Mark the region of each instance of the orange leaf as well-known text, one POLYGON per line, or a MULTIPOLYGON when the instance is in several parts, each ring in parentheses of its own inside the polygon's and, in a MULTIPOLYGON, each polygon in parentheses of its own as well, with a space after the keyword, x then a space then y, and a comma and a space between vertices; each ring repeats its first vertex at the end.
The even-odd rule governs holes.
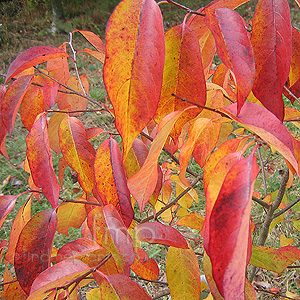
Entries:
POLYGON ((106 58, 103 71, 104 81, 110 100, 114 107, 116 120, 116 126, 122 137, 124 153, 124 158, 126 158, 132 143, 138 135, 153 117, 156 111, 160 96, 162 81, 165 51, 163 25, 161 12, 157 4, 154 0, 140 0, 136 1, 124 0, 115 9, 108 22, 106 30, 106 58))
POLYGON ((137 239, 150 243, 154 243, 163 244, 179 248, 187 249, 188 245, 181 233, 175 229, 171 226, 168 226, 158 222, 147 222, 137 225, 135 228, 135 232, 137 239))
POLYGON ((22 101, 21 106, 21 119, 24 125, 29 132, 37 116, 45 111, 45 103, 42 89, 39 87, 34 85, 30 85, 25 94, 22 101))
POLYGON ((109 138, 102 143, 99 147, 96 154, 94 167, 95 171, 96 189, 104 205, 111 204, 116 208, 123 220, 126 227, 129 227, 132 221, 134 213, 131 203, 130 194, 127 184, 127 180, 124 166, 122 160, 121 151, 117 142, 113 138, 109 138))
POLYGON ((31 217, 31 197, 30 197, 19 210, 17 215, 15 218, 12 226, 10 235, 8 248, 5 257, 6 260, 12 264, 14 264, 15 249, 16 247, 19 236, 22 230, 31 217))
POLYGON ((291 61, 292 35, 289 4, 286 0, 278 0, 275 2, 272 0, 259 0, 254 13, 253 20, 251 40, 253 47, 256 65, 255 81, 253 87, 253 93, 267 109, 274 113, 282 122, 284 114, 284 105, 282 95, 284 85, 288 79, 291 61))
POLYGON ((52 159, 48 137, 48 133, 46 119, 47 118, 45 114, 40 114, 37 118, 31 129, 31 130, 26 139, 27 147, 27 157, 31 172, 32 177, 35 185, 42 189, 42 191, 49 202, 53 208, 57 207, 58 203, 59 191, 59 186, 53 167, 52 159))
POLYGON ((131 270, 144 279, 152 281, 158 279, 159 274, 159 270, 158 266, 156 262, 153 258, 149 258, 148 254, 141 248, 135 248, 136 253, 135 255, 135 259, 132 265, 131 266, 131 270))
POLYGON ((100 52, 103 53, 105 53, 105 48, 102 41, 99 36, 94 33, 90 31, 79 30, 75 30, 74 32, 78 32, 93 46, 100 52))
POLYGON ((250 264, 272 271, 278 273, 282 273, 289 265, 298 260, 300 260, 300 251, 298 248, 291 246, 286 246, 278 249, 274 249, 269 247, 264 247, 252 246, 252 254, 250 264))
POLYGON ((251 90, 254 81, 255 69, 254 55, 251 43, 250 42, 246 28, 244 19, 235 11, 228 8, 219 8, 214 10, 210 9, 206 9, 205 21, 207 25, 212 32, 216 41, 217 51, 220 58, 229 69, 231 69, 235 76, 237 87, 238 114, 251 90))
POLYGON ((166 265, 166 273, 172 299, 177 300, 185 299, 196 300, 200 299, 201 289, 201 285, 199 265, 198 260, 192 248, 186 249, 171 247, 168 250, 166 265))
MULTIPOLYGON (((88 99, 85 98, 81 96, 74 94, 67 94, 66 98, 58 98, 60 99, 58 102, 58 107, 62 110, 68 110, 75 111, 77 110, 81 112, 77 112, 73 115, 78 115, 82 114, 81 110, 85 110, 87 105, 88 99)), ((67 81, 66 85, 68 86, 77 92, 81 94, 84 94, 83 90, 77 77, 70 77, 67 81)), ((88 80, 86 76, 82 75, 83 76, 80 76, 81 81, 87 95, 89 92, 89 84, 88 80)))
MULTIPOLYGON (((57 232, 62 233, 68 235, 68 230, 70 227, 79 228, 87 217, 85 206, 85 204, 68 202, 69 203, 63 203, 58 206, 57 211, 58 224, 57 225, 57 232)), ((85 199, 81 198, 77 199, 85 202, 85 199)))
POLYGON ((166 141, 168 136, 177 120, 182 115, 182 111, 177 111, 170 114, 163 119, 160 124, 159 130, 152 144, 148 155, 142 167, 135 175, 128 179, 128 186, 131 193, 138 204, 141 212, 143 211, 146 204, 153 193, 155 189, 157 183, 158 177, 158 170, 157 165, 159 156, 162 149, 166 141))
POLYGON ((56 229, 57 221, 56 212, 52 209, 48 209, 36 214, 25 226, 21 232, 16 247, 14 261, 14 265, 17 278, 21 286, 28 295, 29 293, 33 282, 38 275, 50 266, 51 252, 54 237, 56 229))
POLYGON ((300 67, 298 61, 299 63, 300 57, 300 34, 298 30, 293 27, 292 28, 292 50, 291 67, 289 75, 289 82, 290 86, 293 86, 299 79, 300 81, 300 67))
MULTIPOLYGON (((57 262, 65 260, 80 260, 86 264, 90 267, 95 267, 107 254, 107 250, 100 246, 98 243, 91 239, 87 238, 80 238, 70 242, 66 244, 61 248, 59 250, 56 257, 57 262)), ((111 274, 118 273, 117 268, 115 264, 113 259, 110 259, 103 265, 98 269, 106 274, 111 274)))
MULTIPOLYGON (((196 34, 184 23, 172 28, 167 32, 165 37, 166 49, 165 68, 164 68, 162 89, 155 120, 159 123, 163 117, 172 112, 178 110, 182 110, 191 105, 171 95, 172 93, 191 101, 194 103, 204 106, 206 101, 206 88, 205 81, 201 59, 201 54, 198 40, 196 34)), ((176 140, 180 134, 183 125, 189 120, 195 117, 200 111, 200 109, 185 112, 177 123, 172 132, 172 136, 176 140)))
POLYGON ((199 214, 197 213, 192 212, 188 215, 184 216, 177 221, 176 224, 177 225, 185 226, 191 228, 201 231, 204 221, 205 218, 199 214))
POLYGON ((123 273, 129 275, 130 270, 129 267, 133 263, 134 259, 134 254, 133 243, 132 239, 127 230, 120 216, 115 208, 110 204, 102 207, 98 207, 94 209, 89 213, 87 221, 89 229, 90 229, 94 240, 110 252, 115 261, 119 273, 123 273))
POLYGON ((59 137, 60 147, 63 155, 66 161, 78 174, 78 180, 81 186, 85 192, 89 195, 94 187, 94 172, 93 168, 95 153, 95 151, 93 147, 87 139, 86 131, 83 125, 80 120, 74 117, 67 117, 62 120, 60 124, 59 131, 59 137))
POLYGON ((7 72, 6 79, 6 83, 13 77, 25 70, 29 68, 44 62, 60 57, 70 57, 65 51, 55 47, 39 46, 37 47, 33 47, 26 50, 19 55, 11 64, 7 72))

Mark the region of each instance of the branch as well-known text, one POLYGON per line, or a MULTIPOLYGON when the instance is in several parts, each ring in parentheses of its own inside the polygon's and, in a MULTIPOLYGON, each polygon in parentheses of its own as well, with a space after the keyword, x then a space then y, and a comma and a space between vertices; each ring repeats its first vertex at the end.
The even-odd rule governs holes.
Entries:
POLYGON ((140 223, 144 223, 149 221, 153 219, 157 219, 162 213, 174 205, 187 193, 202 179, 202 176, 198 176, 193 182, 190 187, 187 188, 181 193, 172 201, 158 211, 155 216, 153 215, 146 218, 140 221, 140 223))
POLYGON ((171 95, 183 101, 192 105, 194 105, 198 107, 199 108, 205 109, 219 114, 223 117, 231 119, 229 116, 224 113, 212 108, 204 106, 201 105, 190 101, 186 99, 174 94, 173 92, 171 95))
POLYGON ((164 292, 159 295, 152 298, 153 300, 157 300, 157 299, 161 298, 170 294, 170 291, 168 290, 164 292))
POLYGON ((72 32, 69 32, 69 35, 70 39, 68 43, 71 50, 73 54, 74 68, 75 66, 76 75, 78 79, 80 85, 84 95, 86 96, 87 94, 84 87, 79 74, 77 63, 76 52, 74 48, 73 49, 72 40, 72 32))
MULTIPOLYGON (((258 239, 257 246, 264 246, 265 243, 268 236, 269 230, 270 225, 273 219, 274 213, 275 211, 279 206, 282 201, 286 189, 286 185, 288 181, 289 177, 289 169, 285 170, 281 180, 280 187, 276 198, 274 202, 270 205, 263 223, 261 231, 258 239)), ((249 273, 249 281, 252 282, 254 278, 256 271, 257 267, 255 266, 251 266, 249 273)))
POLYGON ((103 204, 99 203, 91 202, 87 201, 75 200, 66 199, 61 197, 58 198, 64 202, 74 203, 85 204, 93 205, 98 206, 103 206, 103 204))
POLYGON ((11 281, 5 282, 0 283, 0 287, 5 285, 13 283, 19 281, 16 279, 11 281))
POLYGON ((256 202, 261 205, 267 209, 269 209, 270 205, 262 200, 254 196, 252 196, 252 200, 256 202))
POLYGON ((285 86, 284 87, 284 88, 289 94, 291 96, 300 104, 300 100, 297 96, 292 93, 290 89, 285 86))
POLYGON ((188 7, 178 3, 172 0, 166 0, 168 4, 169 3, 172 4, 180 8, 185 10, 189 13, 196 14, 196 15, 205 16, 205 14, 191 9, 188 7))
POLYGON ((273 219, 277 218, 279 216, 287 211, 295 205, 300 201, 300 197, 293 202, 287 206, 286 207, 275 214, 274 213, 273 219))
MULTIPOLYGON (((266 178, 265 167, 262 156, 260 149, 260 147, 258 147, 257 150, 259 157, 261 165, 262 176, 263 180, 264 188, 264 197, 268 196, 267 195, 267 183, 266 178)), ((257 143, 258 145, 258 142, 257 143)))

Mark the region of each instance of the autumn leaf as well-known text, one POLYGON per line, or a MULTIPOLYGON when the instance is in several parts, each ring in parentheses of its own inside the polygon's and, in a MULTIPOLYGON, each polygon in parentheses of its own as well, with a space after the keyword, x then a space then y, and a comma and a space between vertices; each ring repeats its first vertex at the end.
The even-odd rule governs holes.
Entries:
POLYGON ((250 260, 250 264, 278 273, 282 273, 289 265, 298 260, 300 260, 300 251, 297 247, 289 246, 282 247, 278 249, 274 249, 269 247, 264 247, 252 246, 252 255, 250 260))
POLYGON ((172 299, 177 300, 177 299, 188 300, 196 300, 200 299, 201 289, 201 285, 199 265, 197 257, 192 248, 186 249, 179 248, 173 247, 169 247, 167 256, 166 265, 166 273, 172 299))
POLYGON ((50 265, 51 253, 52 245, 57 224, 57 217, 55 211, 52 209, 48 209, 36 214, 24 227, 20 234, 16 247, 14 259, 14 265, 17 278, 21 286, 28 295, 29 293, 33 282, 40 273, 47 269, 50 265))
POLYGON ((40 46, 36 46, 38 47, 33 47, 26 50, 19 55, 11 64, 7 72, 6 79, 6 83, 13 77, 17 75, 23 71, 29 68, 39 64, 56 58, 63 57, 70 57, 66 52, 59 48, 54 47, 40 46))
POLYGON ((213 207, 208 220, 209 224, 209 233, 205 231, 205 249, 211 260, 212 266, 212 273, 215 281, 220 293, 226 299, 244 299, 245 281, 245 272, 247 264, 247 260, 249 239, 249 230, 251 207, 251 199, 253 190, 254 182, 259 171, 253 151, 248 157, 242 158, 233 165, 227 174, 223 183, 217 199, 213 207))
POLYGON ((288 78, 291 63, 292 35, 289 6, 287 0, 278 0, 274 2, 273 0, 259 0, 253 18, 252 33, 251 40, 253 47, 256 65, 255 81, 253 87, 253 93, 270 112, 274 113, 282 122, 284 114, 284 105, 282 95, 284 85, 288 78))
POLYGON ((40 274, 35 280, 32 285, 29 297, 26 299, 30 300, 43 299, 53 291, 56 291, 56 287, 60 286, 76 278, 90 270, 88 266, 79 260, 73 259, 74 260, 64 261, 60 262, 52 266, 40 274))
MULTIPOLYGON (((201 59, 201 54, 198 40, 196 34, 184 23, 171 28, 165 35, 166 50, 165 65, 163 76, 163 81, 161 95, 155 117, 156 122, 159 123, 163 117, 172 112, 178 110, 182 110, 191 105, 172 95, 173 92, 176 95, 191 101, 196 104, 204 106, 206 101, 206 90, 204 74, 201 59)), ((176 141, 181 132, 182 126, 189 120, 195 117, 200 111, 200 109, 186 111, 180 118, 173 129, 171 135, 176 141)))
POLYGON ((233 72, 236 79, 238 108, 237 109, 238 115, 251 90, 254 81, 255 69, 254 55, 251 43, 249 39, 244 20, 236 11, 228 8, 219 8, 214 10, 206 9, 205 21, 207 25, 212 32, 216 41, 218 55, 225 65, 233 72))
POLYGON ((163 244, 184 249, 188 248, 188 245, 181 233, 175 229, 171 226, 168 226, 158 222, 147 222, 137 225, 135 228, 135 234, 137 239, 150 243, 154 243, 163 244))
POLYGON ((31 83, 33 76, 31 75, 24 75, 13 82, 8 88, 2 98, 1 103, 1 112, 3 125, 5 126, 9 134, 13 133, 12 132, 17 113, 20 106, 22 100, 31 83))
POLYGON ((62 120, 60 124, 59 131, 59 142, 62 153, 66 161, 78 174, 78 181, 85 192, 89 195, 94 187, 94 172, 93 168, 95 153, 95 151, 93 147, 87 139, 86 131, 83 125, 80 120, 74 117, 67 117, 62 120))
POLYGON ((132 239, 129 234, 119 214, 114 206, 110 204, 103 207, 98 207, 94 209, 89 213, 87 221, 88 225, 93 237, 99 244, 110 252, 112 256, 116 263, 119 273, 129 274, 130 269, 129 268, 134 260, 134 252, 132 239))
POLYGON ((103 71, 104 81, 110 100, 114 107, 116 122, 116 126, 122 137, 125 160, 132 143, 138 135, 153 117, 156 111, 161 91, 165 53, 163 24, 160 9, 154 0, 141 0, 135 1, 125 0, 120 2, 109 19, 106 30, 106 57, 103 71))
POLYGON ((31 172, 32 177, 35 185, 42 189, 42 191, 54 209, 58 204, 59 190, 59 186, 53 167, 52 159, 49 142, 48 135, 46 116, 45 114, 40 114, 37 118, 31 129, 31 130, 26 139, 27 147, 27 157, 31 172))
POLYGON ((130 193, 127 184, 127 180, 125 170, 122 159, 121 151, 117 142, 112 137, 104 141, 98 148, 95 159, 94 167, 95 173, 96 189, 104 205, 111 204, 116 208, 123 220, 126 227, 129 227, 132 221, 134 213, 131 202, 130 193))
POLYGON ((145 251, 141 248, 135 248, 135 258, 133 263, 130 268, 131 268, 131 270, 144 279, 152 281, 158 279, 159 275, 159 268, 156 262, 153 258, 149 258, 149 256, 146 251, 145 251))

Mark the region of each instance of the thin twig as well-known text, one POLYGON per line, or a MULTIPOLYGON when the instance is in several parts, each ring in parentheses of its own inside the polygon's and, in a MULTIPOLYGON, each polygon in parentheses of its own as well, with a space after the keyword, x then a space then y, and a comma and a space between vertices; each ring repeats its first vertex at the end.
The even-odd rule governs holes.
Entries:
POLYGON ((104 110, 105 109, 98 109, 82 110, 66 111, 60 110, 56 110, 48 109, 50 110, 46 110, 45 112, 50 113, 67 113, 65 114, 74 113, 79 113, 94 112, 100 112, 104 110))
POLYGON ((70 38, 68 43, 71 50, 73 54, 73 58, 74 64, 76 75, 78 79, 80 85, 84 95, 86 96, 87 94, 84 87, 82 82, 80 76, 78 69, 77 63, 76 52, 74 48, 73 49, 72 40, 72 32, 69 32, 69 36, 70 38))
POLYGON ((163 282, 158 280, 148 280, 143 278, 139 276, 130 275, 130 278, 137 280, 142 280, 148 282, 159 284, 163 285, 168 286, 168 283, 167 282, 163 282))
MULTIPOLYGON (((286 189, 286 185, 288 181, 289 177, 289 169, 285 170, 281 180, 280 187, 276 198, 274 202, 270 205, 263 223, 261 231, 258 239, 257 246, 264 246, 265 243, 268 236, 270 225, 273 219, 274 213, 275 211, 279 206, 282 201, 286 189)), ((257 267, 252 265, 250 268, 249 275, 249 281, 252 282, 254 278, 257 268, 257 267)))
POLYGON ((164 292, 159 295, 152 298, 152 300, 156 300, 165 296, 168 296, 170 293, 170 291, 166 291, 164 292))
POLYGON ((16 279, 11 281, 5 282, 0 283, 0 286, 2 286, 13 283, 19 281, 16 279))
MULTIPOLYGON (((260 147, 258 147, 257 150, 261 165, 262 176, 263 180, 264 190, 264 197, 267 197, 268 192, 267 187, 267 182, 266 178, 265 167, 262 156, 260 149, 260 147)), ((258 145, 258 142, 257 143, 258 145)))
POLYGON ((177 95, 173 93, 171 95, 183 101, 192 105, 194 105, 198 107, 199 108, 205 109, 219 114, 223 117, 225 117, 231 119, 229 116, 224 113, 219 111, 216 109, 204 106, 201 105, 188 100, 177 95))
POLYGON ((102 107, 105 111, 106 109, 103 105, 99 103, 95 100, 87 95, 84 95, 78 92, 66 85, 58 81, 58 80, 51 76, 45 73, 36 67, 34 67, 38 72, 49 78, 58 83, 58 84, 71 91, 75 94, 79 96, 87 99, 91 102, 101 107, 102 107))
POLYGON ((91 202, 87 201, 75 200, 67 199, 60 197, 58 198, 64 202, 72 203, 85 204, 99 206, 103 206, 103 204, 99 203, 91 202))
POLYGON ((281 293, 276 293, 262 289, 256 288, 254 286, 254 289, 258 292, 262 292, 270 294, 274 296, 286 299, 295 299, 284 295, 279 294, 281 293))
POLYGON ((205 14, 191 9, 188 7, 178 3, 172 0, 166 0, 167 2, 176 6, 187 11, 189 13, 198 15, 203 16, 205 16, 205 14))
POLYGON ((142 222, 139 223, 144 223, 149 221, 153 219, 157 219, 162 213, 174 205, 186 194, 202 179, 202 176, 198 176, 193 182, 191 185, 191 187, 186 188, 183 192, 178 195, 175 199, 162 208, 154 215, 152 215, 140 221, 142 222))
POLYGON ((293 202, 287 206, 286 207, 275 214, 274 213, 273 219, 277 218, 279 216, 287 211, 295 205, 300 201, 300 197, 293 202))
POLYGON ((292 93, 290 89, 285 86, 284 87, 284 88, 289 94, 291 96, 300 104, 300 100, 297 96, 292 93))
POLYGON ((267 209, 269 209, 270 205, 262 200, 254 196, 252 196, 252 200, 256 202, 261 205, 267 209))

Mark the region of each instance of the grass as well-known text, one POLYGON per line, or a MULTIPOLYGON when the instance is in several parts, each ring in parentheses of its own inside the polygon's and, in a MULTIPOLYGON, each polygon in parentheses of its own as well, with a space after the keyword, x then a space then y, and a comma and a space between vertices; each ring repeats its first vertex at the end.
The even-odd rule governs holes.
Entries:
MULTIPOLYGON (((72 1, 64 1, 66 21, 61 27, 66 32, 51 36, 49 30, 51 23, 51 9, 46 1, 21 1, 0 2, 0 13, 3 17, 0 26, 0 74, 5 74, 9 65, 17 55, 29 47, 42 45, 57 46, 68 39, 68 32, 74 29, 91 30, 103 38, 107 20, 118 0, 96 1, 85 1, 84 11, 82 7, 82 1, 78 0, 72 1)), ((27 179, 29 175, 21 168, 14 168, 4 157, 0 156, 0 194, 9 194, 16 195, 28 189, 27 179)), ((90 96, 100 102, 104 102, 106 94, 102 78, 102 64, 97 62, 87 55, 78 55, 78 66, 81 73, 87 75, 90 81, 90 96)), ((18 165, 23 162, 26 155, 26 148, 25 139, 27 132, 18 116, 12 136, 6 142, 7 149, 13 163, 18 165)), ((292 218, 300 218, 300 212, 293 212, 286 215, 286 226, 281 223, 274 228, 270 235, 268 246, 278 247, 278 237, 282 233, 295 239, 295 245, 300 246, 299 233, 293 228, 292 218)), ((300 276, 298 270, 283 273, 274 279, 275 275, 270 272, 262 272, 258 274, 257 280, 268 282, 275 282, 282 290, 288 282, 287 289, 299 293, 299 289, 293 280, 294 276, 300 276), (284 282, 284 276, 288 276, 288 280, 284 282)), ((95 115, 91 113, 85 113, 79 117, 86 127, 100 126, 107 131, 113 131, 113 118, 108 114, 95 115)), ((166 30, 182 22, 186 12, 169 4, 161 4, 166 30)), ((149 255, 157 260, 162 270, 162 277, 166 275, 164 271, 166 252, 166 247, 159 245, 144 245, 149 255)), ((8 239, 13 218, 26 199, 26 196, 19 198, 15 207, 3 225, 0 235, 1 240, 8 239)), ((277 191, 279 183, 279 170, 283 163, 282 158, 272 154, 272 162, 275 166, 275 172, 267 179, 271 191, 277 191)), ((73 187, 79 187, 78 183, 73 184, 70 168, 67 168, 64 185, 65 189, 61 197, 75 198, 79 195, 73 193, 73 187)), ((66 243, 80 236, 80 229, 70 229, 68 236, 61 234, 55 234, 55 246, 59 248, 66 243)), ((251 20, 253 13, 253 9, 257 1, 252 1, 238 9, 239 13, 245 17, 246 21, 251 20)), ((195 10, 211 1, 208 0, 183 0, 181 3, 195 10)), ((34 200, 32 215, 50 206, 45 199, 41 198, 41 204, 34 200)), ((299 12, 294 2, 290 0, 292 20, 293 24, 299 26, 299 12)), ((255 204, 253 208, 253 217, 259 224, 263 218, 263 209, 255 204)), ((297 182, 295 186, 286 192, 290 203, 297 197, 297 182)), ((201 196, 199 204, 193 204, 192 210, 204 212, 205 200, 201 196)), ((74 44, 75 48, 82 48, 90 45, 80 38, 75 38, 74 44)), ((96 149, 102 141, 104 136, 91 141, 96 149)), ((191 169, 195 172, 202 172, 198 165, 192 162, 191 169)), ((154 292, 158 287, 147 283, 147 289, 154 292)), ((197 236, 194 231, 184 231, 185 235, 197 236)), ((54 155, 54 163, 57 169, 59 156, 54 155)), ((299 130, 289 125, 295 133, 299 134, 299 130)), ((199 195, 203 195, 203 190, 198 188, 199 195)), ((269 152, 264 152, 264 159, 268 156, 269 152)), ((161 299, 169 299, 168 295, 161 299)), ((4 270, 0 268, 0 273, 4 270)), ((3 83, 3 77, 0 77, 3 83)))

